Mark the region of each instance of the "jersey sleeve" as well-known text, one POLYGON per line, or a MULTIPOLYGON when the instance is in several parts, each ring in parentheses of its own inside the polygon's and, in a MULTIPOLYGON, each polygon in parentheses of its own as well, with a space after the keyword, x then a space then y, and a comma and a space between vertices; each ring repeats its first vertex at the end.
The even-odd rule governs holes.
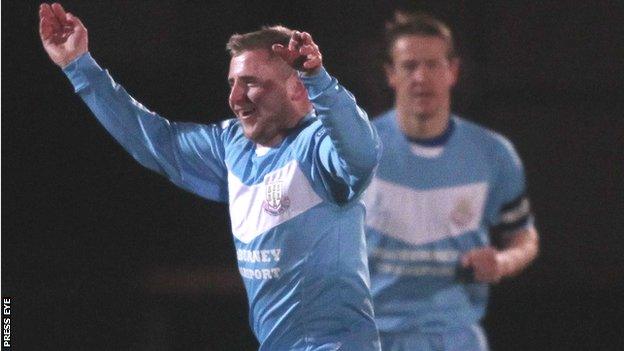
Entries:
POLYGON ((501 142, 497 147, 496 162, 498 169, 497 177, 493 189, 496 213, 492 225, 496 232, 506 235, 512 234, 522 229, 530 228, 533 224, 533 216, 531 212, 529 197, 527 193, 524 169, 522 162, 513 145, 507 140, 501 137, 501 142))
POLYGON ((345 203, 357 197, 363 192, 370 181, 374 170, 378 163, 380 155, 380 142, 376 131, 371 124, 365 111, 357 105, 354 96, 325 71, 321 69, 319 73, 313 76, 302 76, 301 78, 308 91, 309 97, 314 106, 317 117, 321 121, 323 130, 319 132, 320 138, 317 157, 321 175, 326 188, 333 199, 339 203, 345 203))
POLYGON ((119 143, 142 165, 165 176, 172 182, 182 188, 205 198, 222 202, 227 202, 227 172, 224 160, 225 155, 223 140, 224 129, 217 125, 205 125, 170 121, 149 110, 134 99, 102 69, 88 53, 75 60, 63 69, 77 92, 98 120, 119 143))

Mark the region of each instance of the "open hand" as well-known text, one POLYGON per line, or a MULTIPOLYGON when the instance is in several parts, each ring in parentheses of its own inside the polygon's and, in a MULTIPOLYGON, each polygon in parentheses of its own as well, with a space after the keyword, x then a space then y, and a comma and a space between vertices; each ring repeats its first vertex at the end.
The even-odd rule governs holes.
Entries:
POLYGON ((297 70, 301 71, 308 75, 313 75, 319 71, 322 66, 322 56, 317 45, 314 42, 310 34, 306 32, 302 32, 294 31, 287 47, 280 44, 274 44, 272 47, 273 51, 278 55, 292 67, 297 70))
POLYGON ((68 65, 71 61, 88 51, 88 37, 87 30, 80 20, 80 19, 65 11, 61 5, 57 3, 50 5, 45 3, 40 5, 39 14, 40 19, 39 28, 40 35, 44 48, 54 63, 63 68, 68 65))

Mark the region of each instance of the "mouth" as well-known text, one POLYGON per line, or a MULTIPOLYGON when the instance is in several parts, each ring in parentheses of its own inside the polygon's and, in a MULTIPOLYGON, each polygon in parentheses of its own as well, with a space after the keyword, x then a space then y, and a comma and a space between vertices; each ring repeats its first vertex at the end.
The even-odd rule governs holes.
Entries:
POLYGON ((412 95, 412 97, 417 98, 431 98, 434 94, 430 92, 413 92, 412 95))
POLYGON ((243 119, 243 120, 251 118, 256 110, 255 108, 247 108, 245 109, 238 109, 237 112, 239 118, 243 119))

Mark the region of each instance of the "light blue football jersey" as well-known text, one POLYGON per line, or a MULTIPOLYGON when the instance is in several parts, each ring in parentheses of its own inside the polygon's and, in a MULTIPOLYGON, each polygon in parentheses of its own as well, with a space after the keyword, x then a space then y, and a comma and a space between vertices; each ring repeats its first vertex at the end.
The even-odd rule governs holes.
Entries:
POLYGON ((64 69, 75 89, 107 130, 143 165, 166 176, 176 185, 207 199, 229 203, 231 222, 239 268, 248 296, 251 326, 260 343, 260 350, 379 350, 378 334, 374 321, 364 235, 364 206, 358 198, 370 181, 380 153, 378 138, 365 113, 356 104, 352 95, 324 71, 313 77, 302 77, 315 108, 276 148, 261 148, 245 137, 241 126, 235 118, 211 125, 171 122, 148 110, 126 93, 89 55, 85 54, 64 69))
POLYGON ((367 238, 372 287, 376 318, 380 332, 395 333, 442 332, 474 325, 484 316, 488 295, 488 285, 473 282, 470 273, 461 269, 460 258, 467 251, 490 244, 489 230, 495 227, 502 233, 511 233, 523 227, 531 226, 532 222, 525 190, 525 182, 522 164, 511 143, 498 134, 456 116, 452 116, 443 142, 426 144, 409 141, 398 127, 395 110, 391 110, 373 121, 383 143, 383 151, 378 170, 365 196, 367 211, 367 238))

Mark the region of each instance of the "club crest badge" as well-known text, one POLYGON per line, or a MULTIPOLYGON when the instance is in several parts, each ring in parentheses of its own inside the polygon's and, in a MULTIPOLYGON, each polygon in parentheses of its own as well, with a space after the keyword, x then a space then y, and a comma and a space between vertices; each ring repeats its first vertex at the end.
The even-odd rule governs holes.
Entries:
POLYGON ((289 208, 290 204, 290 199, 283 194, 283 182, 279 180, 270 180, 265 183, 265 199, 262 205, 263 210, 269 214, 275 216, 281 215, 283 213, 289 208))
POLYGON ((470 199, 466 198, 460 198, 455 206, 455 207, 451 213, 451 219, 454 224, 458 227, 464 227, 468 225, 473 220, 475 216, 475 212, 472 205, 470 199))

